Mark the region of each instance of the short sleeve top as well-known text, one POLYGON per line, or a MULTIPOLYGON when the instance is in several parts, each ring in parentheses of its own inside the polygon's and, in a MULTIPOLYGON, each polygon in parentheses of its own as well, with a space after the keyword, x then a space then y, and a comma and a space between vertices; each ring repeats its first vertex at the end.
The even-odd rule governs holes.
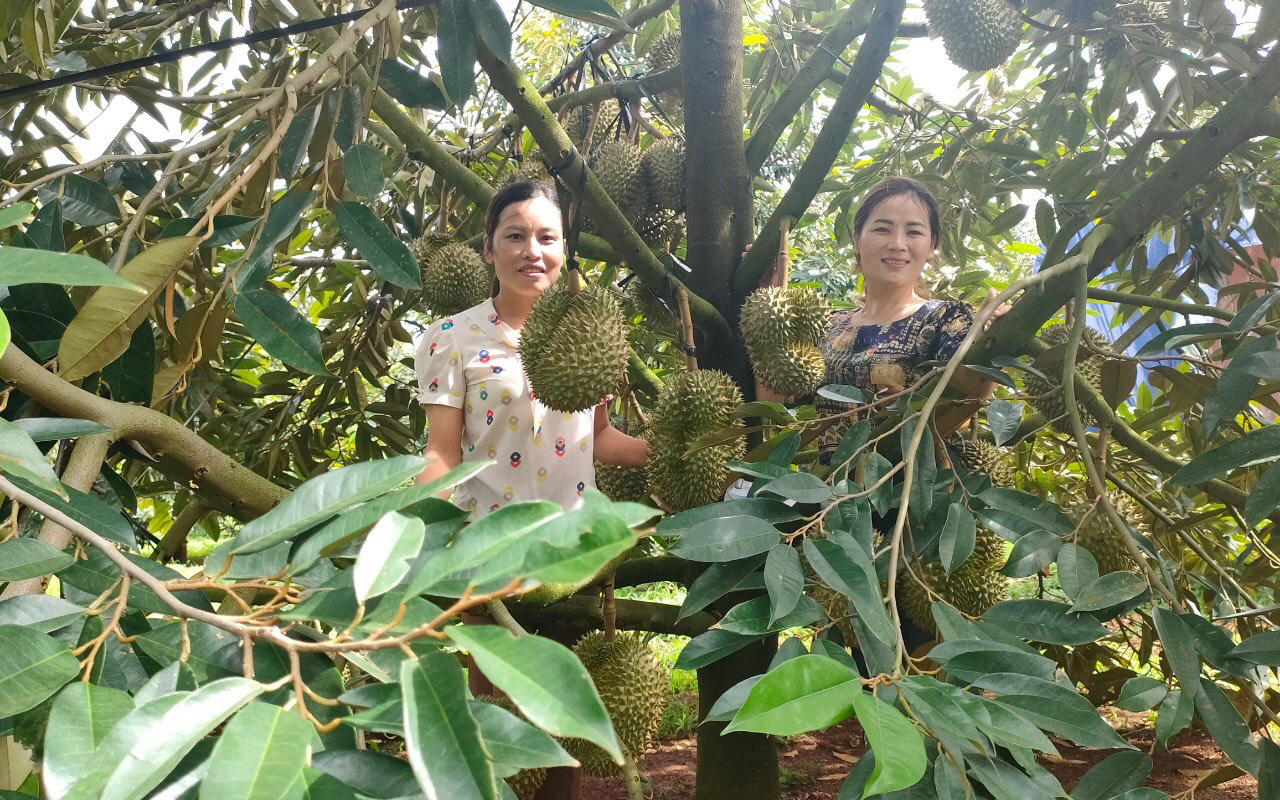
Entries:
MULTIPOLYGON (((870 397, 875 394, 872 376, 874 371, 891 377, 906 387, 924 374, 928 362, 945 361, 955 354, 973 324, 973 312, 968 304, 957 301, 928 300, 911 315, 884 325, 858 325, 852 321, 853 311, 838 312, 832 316, 830 328, 822 346, 827 383, 854 386, 870 397)), ((819 457, 824 463, 829 460, 844 433, 855 420, 843 418, 823 433, 819 441, 819 457)), ((848 410, 849 404, 819 395, 815 400, 816 410, 824 417, 848 410)))
POLYGON ((571 414, 550 409, 533 398, 518 355, 519 332, 500 320, 491 300, 431 324, 420 341, 415 358, 420 403, 445 405, 463 409, 462 462, 489 460, 498 461, 457 487, 452 501, 478 518, 513 502, 548 499, 570 510, 578 505, 586 488, 594 486, 593 450, 594 409, 571 414))

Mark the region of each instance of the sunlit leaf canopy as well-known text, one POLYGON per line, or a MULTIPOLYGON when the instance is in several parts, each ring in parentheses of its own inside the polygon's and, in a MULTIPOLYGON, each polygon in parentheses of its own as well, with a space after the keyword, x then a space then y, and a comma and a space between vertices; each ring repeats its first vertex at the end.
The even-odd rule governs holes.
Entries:
MULTIPOLYGON (((595 688, 562 646, 509 631, 544 621, 693 635, 676 666, 752 676, 720 695, 698 737, 709 757, 697 780, 747 799, 776 796, 777 765, 767 736, 720 741, 721 729, 790 734, 856 716, 872 748, 846 781, 851 797, 928 786, 932 796, 1053 796, 1061 787, 1030 755, 1055 751, 1047 733, 1086 747, 1127 747, 1092 706, 1154 709, 1161 744, 1197 719, 1237 768, 1275 787, 1280 760, 1256 732, 1277 720, 1265 668, 1276 667, 1274 528, 1280 503, 1276 346, 1280 204, 1271 180, 1280 133, 1280 8, 1265 2, 1054 0, 736 2, 293 2, 102 3, 20 0, 1 7, 0 376, 5 379, 0 470, 16 537, 0 543, 0 696, 14 721, 51 719, 42 765, 50 797, 140 796, 163 784, 217 798, 340 786, 372 796, 500 796, 514 767, 496 756, 511 719, 473 711, 447 644, 469 650, 540 735, 531 767, 564 763, 547 734, 587 737, 626 763, 595 688), (790 281, 819 288, 837 310, 860 302, 850 230, 860 197, 887 174, 921 179, 941 205, 940 249, 925 277, 934 296, 978 304, 992 287, 1013 306, 959 356, 997 386, 960 442, 939 450, 918 415, 953 404, 929 383, 849 430, 829 468, 814 462, 815 407, 749 402, 743 428, 710 431, 690 451, 751 437, 735 472, 754 481, 750 497, 672 514, 618 567, 656 512, 590 495, 580 513, 529 504, 475 526, 435 494, 468 478, 465 468, 432 487, 406 488, 428 435, 412 368, 413 340, 434 318, 423 254, 445 241, 478 248, 487 199, 516 177, 549 177, 553 167, 588 282, 627 287, 629 383, 610 409, 629 430, 687 363, 674 313, 686 288, 699 366, 727 371, 753 400, 738 310, 774 262, 785 226, 790 281), (629 205, 633 187, 600 165, 602 144, 684 144, 679 200, 655 215, 629 205), (683 608, 575 596, 541 610, 514 600, 505 614, 490 607, 532 578, 570 587, 602 580, 604 568, 618 587, 668 578, 688 587, 683 608), (931 93, 930 65, 967 60, 963 30, 1012 18, 1016 51, 931 93), (193 529, 223 541, 192 580, 168 567, 193 529), (924 618, 944 641, 927 662, 912 660, 895 620, 924 618), (1013 581, 976 608, 937 588, 977 574, 1013 581), (405 736, 408 765, 353 748, 357 729, 405 736), (459 611, 485 608, 510 630, 448 627, 459 611), (168 743, 147 762, 123 755, 160 730, 168 743), (807 646, 792 637, 771 657, 779 629, 818 629, 807 646), (241 37, 255 41, 185 57, 163 56, 241 37), (943 7, 980 12, 956 34, 943 7), (443 725, 458 762, 430 742, 443 725), (534 679, 534 663, 555 664, 554 683, 534 679), (984 444, 1003 466, 965 455, 984 444), (54 572, 63 597, 37 593, 54 572), (92 730, 69 730, 101 709, 92 730), (92 768, 68 755, 92 749, 92 768)), ((1122 748, 1081 779, 1077 796, 1139 791, 1152 762, 1122 748)), ((851 386, 825 386, 827 399, 871 401, 851 386)))

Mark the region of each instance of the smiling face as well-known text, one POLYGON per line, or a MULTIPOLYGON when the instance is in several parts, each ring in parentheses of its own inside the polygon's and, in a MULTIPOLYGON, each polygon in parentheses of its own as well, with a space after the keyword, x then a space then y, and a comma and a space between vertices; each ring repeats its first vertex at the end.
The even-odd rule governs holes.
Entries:
POLYGON ((487 262, 494 265, 500 292, 535 298, 554 283, 558 276, 565 257, 560 210, 546 198, 535 197, 531 199, 513 203, 502 210, 492 236, 485 244, 484 257, 487 262))
POLYGON ((868 287, 879 286, 890 287, 915 286, 934 248, 929 215, 924 205, 911 194, 901 194, 886 198, 872 209, 856 241, 859 263, 868 287))

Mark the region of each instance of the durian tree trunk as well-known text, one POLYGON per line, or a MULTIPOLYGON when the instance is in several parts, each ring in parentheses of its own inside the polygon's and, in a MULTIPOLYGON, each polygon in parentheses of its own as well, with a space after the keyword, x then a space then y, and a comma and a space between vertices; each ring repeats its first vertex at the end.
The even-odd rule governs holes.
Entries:
MULTIPOLYGON (((773 737, 760 734, 744 733, 720 734, 728 723, 708 723, 698 726, 695 799, 700 800, 777 800, 780 796, 777 746, 773 737)), ((765 672, 777 649, 776 641, 770 637, 724 658, 698 671, 699 703, 699 718, 705 718, 718 698, 728 689, 745 679, 765 672)))
MULTIPOLYGON (((738 309, 729 291, 732 275, 743 247, 752 240, 752 218, 751 175, 747 165, 743 140, 744 108, 742 93, 742 45, 744 8, 742 0, 680 0, 684 108, 686 141, 686 259, 693 273, 678 275, 694 293, 712 304, 737 332, 738 309)), ((726 371, 748 390, 750 382, 745 352, 736 336, 730 341, 715 340, 699 329, 698 366, 726 371)))

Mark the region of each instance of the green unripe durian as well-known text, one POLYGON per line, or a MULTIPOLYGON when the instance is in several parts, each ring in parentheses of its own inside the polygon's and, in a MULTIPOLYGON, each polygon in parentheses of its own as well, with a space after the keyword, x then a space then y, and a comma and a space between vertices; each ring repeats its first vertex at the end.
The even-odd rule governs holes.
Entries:
MULTIPOLYGON (((912 567, 923 582, 935 595, 967 615, 978 616, 1009 597, 1008 579, 998 571, 1005 561, 1005 544, 1002 539, 984 530, 978 530, 974 552, 948 577, 941 563, 916 564, 912 567)), ((912 621, 928 631, 937 631, 931 606, 934 599, 912 575, 902 574, 896 584, 899 607, 912 621)))
POLYGON ((519 350, 523 366, 534 396, 547 407, 560 411, 575 412, 590 408, 619 386, 624 378, 628 357, 626 321, 616 295, 604 286, 587 287, 574 296, 565 283, 559 283, 543 292, 535 302, 522 330, 519 350))
POLYGON ((603 143, 592 160, 591 167, 606 192, 633 227, 641 224, 649 204, 646 184, 641 167, 641 154, 639 148, 624 140, 614 140, 603 143))
POLYGON ((740 434, 727 441, 688 452, 689 445, 704 436, 728 428, 741 427, 741 422, 734 417, 741 402, 740 390, 727 374, 710 370, 692 370, 672 376, 664 386, 649 421, 651 433, 647 473, 650 490, 667 508, 678 511, 722 500, 729 473, 726 462, 743 457, 745 444, 740 434))
POLYGON ((961 463, 969 472, 985 474, 989 477, 993 485, 1000 487, 1011 487, 1015 485, 1017 470, 1015 465, 1005 450, 981 439, 972 441, 961 436, 953 436, 947 443, 957 451, 961 463))
POLYGON ((682 211, 685 206, 685 152, 683 142, 677 139, 665 139, 655 143, 642 152, 641 168, 651 202, 656 208, 674 212, 682 211))
MULTIPOLYGON (((1023 376, 1024 386, 1030 403, 1060 431, 1069 432, 1071 427, 1065 417, 1065 407, 1060 370, 1056 373, 1047 372, 1048 381, 1028 371, 1023 376)), ((1076 368, 1094 390, 1100 390, 1104 358, 1092 353, 1092 349, 1109 351, 1109 343, 1101 334, 1089 327, 1084 327, 1084 337, 1092 347, 1086 349, 1083 340, 1077 354, 1076 368)), ((1066 344, 1070 337, 1070 327, 1064 324, 1057 323, 1043 329, 1036 339, 1051 348, 1066 344)), ((1080 410, 1082 420, 1086 426, 1095 421, 1082 406, 1080 410)))
POLYGON ((806 288, 763 287, 752 293, 740 309, 740 324, 744 342, 756 376, 766 388, 783 395, 796 396, 811 394, 825 382, 825 364, 818 346, 825 334, 830 310, 824 298, 814 290, 806 288))
POLYGON ((985 71, 997 68, 1008 60, 1017 48, 1022 38, 1023 21, 1016 7, 1007 0, 925 0, 924 5, 930 31, 942 37, 947 56, 956 65, 966 70, 985 71))
POLYGON ((465 245, 457 243, 441 244, 439 235, 427 234, 412 242, 411 249, 420 266, 422 300, 430 310, 440 315, 454 314, 483 302, 491 296, 493 277, 492 270, 475 251, 465 245))

